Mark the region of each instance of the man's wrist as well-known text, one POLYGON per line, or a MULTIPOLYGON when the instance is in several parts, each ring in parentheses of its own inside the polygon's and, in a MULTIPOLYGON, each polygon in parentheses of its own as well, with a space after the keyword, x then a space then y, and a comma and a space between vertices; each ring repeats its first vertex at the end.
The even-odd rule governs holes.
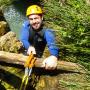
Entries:
POLYGON ((54 55, 50 55, 53 57, 58 59, 58 56, 54 55))

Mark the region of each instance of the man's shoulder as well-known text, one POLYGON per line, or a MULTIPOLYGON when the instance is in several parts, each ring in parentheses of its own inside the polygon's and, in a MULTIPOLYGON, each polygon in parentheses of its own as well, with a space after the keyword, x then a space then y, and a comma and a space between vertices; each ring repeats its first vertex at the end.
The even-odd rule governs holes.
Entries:
POLYGON ((25 20, 23 24, 24 27, 29 26, 30 26, 30 24, 28 20, 25 20))
POLYGON ((44 28, 45 32, 47 33, 52 32, 53 34, 54 30, 49 28, 44 28))

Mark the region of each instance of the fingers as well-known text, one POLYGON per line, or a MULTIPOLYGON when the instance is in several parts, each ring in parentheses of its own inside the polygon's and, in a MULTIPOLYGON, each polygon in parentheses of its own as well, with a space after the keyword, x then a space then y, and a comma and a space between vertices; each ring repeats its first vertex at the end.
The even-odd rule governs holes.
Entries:
POLYGON ((52 70, 56 69, 57 65, 57 58, 54 56, 50 56, 44 60, 42 66, 44 68, 47 70, 52 70))
POLYGON ((45 69, 48 70, 55 70, 56 68, 56 66, 48 66, 48 64, 45 64, 45 69))
POLYGON ((35 48, 32 46, 31 45, 28 49, 27 54, 30 55, 31 53, 36 54, 35 48))
POLYGON ((48 64, 48 63, 44 61, 42 65, 42 67, 46 69, 47 70, 55 70, 56 68, 56 64, 54 67, 52 64, 52 66, 48 64))

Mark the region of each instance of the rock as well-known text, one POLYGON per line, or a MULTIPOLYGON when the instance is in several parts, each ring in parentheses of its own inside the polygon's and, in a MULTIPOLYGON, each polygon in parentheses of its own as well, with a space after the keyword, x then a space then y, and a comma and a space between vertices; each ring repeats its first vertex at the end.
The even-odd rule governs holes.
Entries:
POLYGON ((0 21, 0 36, 2 36, 8 32, 9 31, 11 30, 9 28, 7 22, 3 21, 0 21))
POLYGON ((57 76, 51 76, 48 74, 45 76, 41 76, 36 87, 36 90, 70 90, 72 86, 73 89, 71 90, 85 90, 87 87, 87 90, 90 90, 90 86, 88 85, 90 85, 89 80, 88 82, 86 78, 88 77, 88 76, 84 74, 85 75, 81 74, 73 73, 69 73, 63 72, 65 73, 60 72, 57 76))
POLYGON ((3 16, 3 12, 0 6, 0 36, 2 36, 8 32, 9 31, 10 31, 9 25, 8 24, 6 20, 5 19, 4 14, 3 16))
POLYGON ((16 38, 16 34, 13 32, 11 31, 6 34, 0 37, 0 50, 11 52, 13 52, 18 53, 22 47, 22 43, 16 38))
POLYGON ((0 10, 0 21, 5 21, 5 20, 1 7, 0 10))

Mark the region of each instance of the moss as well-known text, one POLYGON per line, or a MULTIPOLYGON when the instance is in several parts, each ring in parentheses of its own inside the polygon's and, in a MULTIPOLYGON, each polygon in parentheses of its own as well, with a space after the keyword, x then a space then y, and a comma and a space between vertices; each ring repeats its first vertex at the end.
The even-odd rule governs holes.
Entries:
POLYGON ((0 0, 0 7, 5 7, 11 4, 14 0, 0 0))

